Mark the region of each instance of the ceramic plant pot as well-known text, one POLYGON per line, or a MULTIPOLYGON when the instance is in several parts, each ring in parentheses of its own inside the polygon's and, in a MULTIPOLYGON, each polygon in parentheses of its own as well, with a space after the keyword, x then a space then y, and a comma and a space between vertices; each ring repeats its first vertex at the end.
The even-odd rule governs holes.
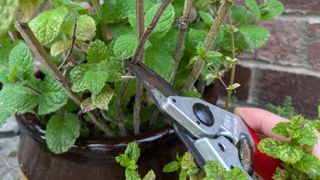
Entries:
POLYGON ((115 162, 115 158, 119 153, 123 153, 128 143, 134 140, 138 143, 141 150, 141 155, 138 162, 140 175, 144 175, 152 168, 156 174, 157 179, 178 179, 177 173, 163 173, 162 170, 165 164, 175 159, 177 152, 183 153, 185 147, 175 135, 174 131, 170 129, 164 129, 155 131, 148 133, 135 136, 92 140, 77 140, 76 144, 66 153, 60 155, 56 155, 50 152, 46 145, 44 135, 45 132, 43 127, 41 127, 37 119, 32 114, 24 114, 26 115, 17 116, 17 120, 22 130, 18 153, 18 161, 20 165, 22 173, 30 180, 105 180, 116 180, 125 179, 124 174, 124 169, 115 162))

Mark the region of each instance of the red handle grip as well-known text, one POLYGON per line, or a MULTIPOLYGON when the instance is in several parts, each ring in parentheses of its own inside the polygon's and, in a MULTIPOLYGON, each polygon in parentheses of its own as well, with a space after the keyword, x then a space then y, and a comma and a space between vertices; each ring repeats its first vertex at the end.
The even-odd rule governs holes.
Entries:
POLYGON ((267 154, 262 153, 258 150, 257 146, 260 141, 260 140, 255 134, 253 130, 249 127, 248 126, 251 137, 252 136, 256 149, 254 155, 254 169, 256 173, 264 179, 267 180, 271 180, 274 172, 277 167, 281 167, 281 164, 279 160, 273 158, 266 155, 267 154))

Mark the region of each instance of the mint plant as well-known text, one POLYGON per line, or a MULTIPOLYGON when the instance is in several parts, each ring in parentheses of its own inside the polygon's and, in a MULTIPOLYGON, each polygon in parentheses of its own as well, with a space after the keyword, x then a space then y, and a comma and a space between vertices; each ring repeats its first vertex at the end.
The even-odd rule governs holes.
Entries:
POLYGON ((303 116, 299 115, 293 117, 291 121, 287 122, 282 122, 276 125, 272 130, 275 133, 286 138, 284 142, 272 138, 268 138, 264 139, 259 143, 258 148, 262 153, 265 153, 270 156, 281 160, 284 168, 277 168, 277 169, 273 177, 275 179, 319 179, 320 175, 320 161, 317 157, 313 156, 311 151, 313 146, 318 143, 318 139, 316 135, 315 136, 315 131, 320 132, 320 120, 306 120, 303 116))
POLYGON ((221 79, 225 71, 231 69, 232 74, 230 84, 226 86, 227 95, 226 105, 227 109, 231 94, 241 85, 234 83, 235 69, 240 54, 247 51, 251 52, 260 47, 268 40, 269 30, 256 24, 260 21, 270 20, 282 14, 283 6, 278 0, 271 0, 258 3, 254 0, 246 0, 243 5, 229 0, 203 0, 199 1, 185 0, 110 0, 100 3, 96 0, 85 1, 59 0, 0 0, 0 16, 2 20, 0 24, 0 81, 3 85, 0 95, 0 121, 2 125, 8 117, 14 114, 32 113, 46 126, 46 137, 49 150, 59 154, 68 151, 79 137, 86 138, 124 136, 141 133, 166 125, 161 121, 155 121, 158 118, 156 108, 144 92, 142 86, 123 65, 123 61, 130 60, 134 62, 141 61, 161 75, 165 79, 187 96, 201 97, 205 85, 221 79), (37 8, 38 15, 32 16, 37 8))
POLYGON ((292 98, 291 96, 285 96, 285 98, 282 104, 277 106, 271 103, 268 103, 267 106, 268 110, 283 117, 289 118, 291 119, 296 113, 297 115, 295 108, 293 107, 292 98))
MULTIPOLYGON (((140 150, 137 143, 136 142, 133 142, 129 143, 124 153, 125 154, 121 154, 116 157, 116 162, 120 164, 121 166, 125 167, 125 176, 127 180, 141 180, 140 175, 137 169, 138 167, 137 163, 138 159, 140 156, 140 150)), ((153 180, 156 178, 153 170, 151 170, 141 179, 144 180, 153 180)))

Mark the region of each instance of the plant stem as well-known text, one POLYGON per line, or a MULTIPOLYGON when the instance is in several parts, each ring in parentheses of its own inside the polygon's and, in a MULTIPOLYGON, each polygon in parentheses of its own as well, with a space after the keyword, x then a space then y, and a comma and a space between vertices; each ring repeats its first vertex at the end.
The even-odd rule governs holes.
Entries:
MULTIPOLYGON (((143 34, 139 41, 137 48, 134 55, 132 59, 132 62, 137 62, 143 49, 145 43, 148 38, 156 26, 160 18, 164 11, 171 1, 172 0, 164 0, 157 11, 155 17, 154 15, 153 19, 148 28, 143 34)), ((118 121, 119 123, 124 122, 124 120, 123 113, 121 109, 124 98, 125 93, 129 85, 129 83, 131 79, 125 79, 122 84, 121 87, 118 103, 117 102, 118 121)), ((132 75, 131 74, 130 70, 127 74, 127 76, 130 75, 132 75)), ((120 123, 119 126, 121 125, 120 123)))
MULTIPOLYGON (((139 134, 140 132, 140 119, 141 103, 141 99, 143 87, 142 83, 139 79, 137 82, 136 95, 135 93, 134 110, 133 114, 134 126, 134 132, 135 134, 139 134)), ((138 44, 139 42, 139 41, 142 37, 144 33, 144 1, 142 0, 136 0, 136 14, 137 20, 138 44)), ((141 51, 140 57, 138 59, 142 62, 144 62, 144 46, 141 51)))
POLYGON ((101 10, 98 0, 91 0, 92 3, 94 7, 99 21, 100 31, 102 36, 102 40, 105 42, 107 42, 106 31, 105 26, 104 28, 104 23, 101 10))
POLYGON ((69 59, 71 56, 74 46, 76 37, 75 37, 77 26, 77 19, 76 17, 74 24, 74 26, 73 31, 71 44, 69 49, 65 58, 61 64, 62 65, 59 65, 58 69, 60 69, 65 65, 68 63, 69 59))
MULTIPOLYGON (((229 15, 230 31, 231 43, 232 57, 233 61, 236 57, 235 52, 235 47, 234 28, 232 24, 232 19, 230 13, 229 15)), ((235 76, 235 72, 237 61, 233 62, 232 60, 231 74, 229 86, 230 84, 230 86, 234 84, 235 76)), ((225 109, 228 110, 229 110, 229 104, 233 90, 234 89, 230 88, 231 87, 227 88, 227 94, 225 104, 225 109)))
POLYGON ((192 7, 192 1, 194 0, 185 0, 184 5, 183 14, 180 18, 179 23, 179 33, 178 35, 174 53, 175 66, 170 80, 171 84, 173 84, 175 80, 177 74, 178 68, 180 62, 181 56, 182 47, 184 42, 185 34, 187 30, 188 26, 188 19, 191 7, 192 7))
POLYGON ((139 41, 137 48, 134 55, 132 59, 132 62, 136 63, 138 60, 143 49, 143 47, 148 38, 156 26, 161 16, 165 10, 168 5, 170 4, 171 0, 163 0, 163 1, 156 13, 152 20, 152 21, 147 29, 143 34, 139 41))
POLYGON ((119 100, 118 100, 116 108, 118 116, 117 121, 119 128, 120 134, 121 136, 125 136, 126 135, 126 131, 124 121, 124 115, 122 111, 122 103, 124 99, 125 94, 130 82, 130 79, 125 79, 122 83, 120 92, 119 96, 119 100))
MULTIPOLYGON (((35 36, 28 25, 29 24, 23 23, 15 22, 15 27, 32 51, 33 53, 37 58, 46 68, 49 72, 60 84, 68 96, 79 106, 80 106, 81 101, 81 97, 77 94, 72 91, 69 84, 65 78, 59 70, 55 65, 49 58, 45 50, 35 36)), ((104 132, 109 136, 114 136, 113 132, 111 130, 104 121, 102 121, 95 117, 95 115, 90 112, 87 113, 94 123, 104 132)))
MULTIPOLYGON (((204 44, 205 48, 207 51, 210 50, 212 44, 222 24, 220 20, 218 19, 224 19, 228 11, 231 3, 226 0, 224 0, 221 5, 218 11, 218 17, 220 18, 215 18, 215 19, 211 27, 204 44)), ((182 89, 183 91, 187 91, 191 90, 199 76, 201 72, 201 70, 205 62, 201 59, 198 59, 195 63, 191 72, 185 83, 184 87, 182 89)))

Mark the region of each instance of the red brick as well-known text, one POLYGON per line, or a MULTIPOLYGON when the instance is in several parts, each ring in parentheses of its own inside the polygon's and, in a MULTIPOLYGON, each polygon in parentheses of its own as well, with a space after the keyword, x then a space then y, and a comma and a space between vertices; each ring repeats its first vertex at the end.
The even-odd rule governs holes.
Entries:
MULTIPOLYGON (((242 101, 246 101, 248 98, 249 94, 250 78, 251 74, 251 70, 248 68, 243 67, 239 65, 236 69, 236 73, 235 82, 240 84, 241 86, 237 89, 235 94, 234 94, 237 98, 238 100, 242 101)), ((219 88, 219 94, 222 96, 226 96, 226 90, 222 83, 219 80, 218 84, 219 88)), ((230 72, 231 71, 227 72, 223 78, 223 81, 228 85, 230 81, 230 72)))
POLYGON ((311 116, 316 116, 317 107, 320 103, 320 78, 310 76, 293 74, 284 72, 273 71, 269 70, 261 70, 257 87, 259 91, 258 98, 261 104, 265 103, 270 102, 277 104, 281 104, 285 96, 291 96, 293 99, 293 103, 298 112, 311 116))
POLYGON ((268 28, 271 34, 269 39, 265 46, 261 48, 256 51, 256 58, 267 61, 272 63, 287 64, 297 64, 310 65, 307 58, 307 37, 305 33, 306 31, 306 22, 283 21, 279 20, 274 20, 276 21, 272 21, 261 24, 268 28))
POLYGON ((313 38, 316 37, 320 37, 320 23, 317 23, 313 24, 309 24, 308 27, 308 32, 307 32, 309 37, 313 38))
POLYGON ((308 57, 309 59, 313 64, 316 68, 320 68, 320 42, 315 42, 311 43, 308 47, 308 57))
POLYGON ((285 6, 286 13, 287 12, 294 12, 311 13, 319 13, 320 11, 320 1, 318 0, 281 0, 285 6))

